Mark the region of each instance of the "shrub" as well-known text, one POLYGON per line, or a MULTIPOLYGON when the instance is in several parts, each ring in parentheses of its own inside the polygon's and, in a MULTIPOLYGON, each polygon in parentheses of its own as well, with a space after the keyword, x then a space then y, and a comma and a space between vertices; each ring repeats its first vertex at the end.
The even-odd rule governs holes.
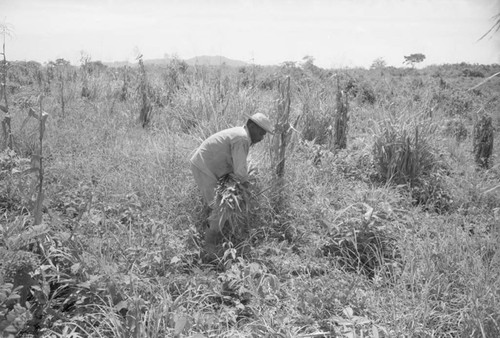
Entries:
POLYGON ((373 155, 376 168, 381 179, 385 182, 392 182, 398 184, 414 183, 421 176, 432 172, 436 165, 436 161, 431 144, 431 138, 436 130, 436 126, 427 120, 405 122, 405 118, 403 115, 399 120, 391 119, 386 119, 376 124, 375 133, 375 141, 373 147, 373 155))
POLYGON ((365 84, 361 87, 360 98, 361 102, 363 103, 367 103, 373 105, 376 101, 376 96, 374 91, 372 87, 366 84, 365 84))
POLYGON ((439 214, 448 213, 451 209, 452 203, 453 201, 450 193, 447 189, 444 183, 443 176, 441 173, 431 173, 421 177, 414 182, 410 192, 413 204, 422 206, 424 210, 435 212, 439 214))
POLYGON ((364 81, 363 82, 356 80, 352 78, 349 78, 344 86, 345 92, 357 98, 360 103, 364 104, 369 103, 367 104, 373 105, 376 101, 376 95, 374 90, 372 86, 368 83, 364 81))
POLYGON ((411 81, 410 86, 413 90, 421 88, 424 86, 424 82, 423 82, 422 78, 418 77, 414 77, 411 81))
POLYGON ((369 223, 350 220, 349 224, 342 225, 331 237, 328 244, 322 247, 322 253, 326 256, 333 256, 337 258, 339 264, 348 271, 356 272, 360 272, 370 278, 374 278, 379 273, 386 269, 388 266, 397 262, 399 256, 393 235, 379 222, 375 222, 369 223))
POLYGON ((303 125, 302 134, 304 140, 309 141, 314 141, 314 143, 322 145, 327 144, 329 139, 331 136, 331 130, 332 116, 328 114, 323 114, 320 112, 312 112, 305 114, 303 121, 304 127, 303 125))
POLYGON ((302 113, 301 119, 302 127, 301 133, 304 140, 310 141, 314 141, 315 144, 327 144, 331 137, 332 126, 331 126, 334 119, 335 97, 332 92, 324 92, 322 93, 314 92, 307 84, 298 88, 299 100, 301 105, 302 113))
POLYGON ((462 75, 466 77, 474 77, 483 78, 484 76, 485 75, 481 72, 476 70, 467 69, 465 69, 462 71, 462 75))
POLYGON ((473 106, 473 102, 471 98, 466 93, 462 93, 457 91, 455 91, 449 94, 446 94, 443 96, 442 105, 444 111, 447 116, 452 117, 460 116, 465 117, 472 110, 473 106))
POLYGON ((464 119, 451 119, 446 121, 444 128, 444 133, 449 136, 453 137, 457 142, 462 142, 466 139, 468 135, 468 131, 463 120, 464 119))

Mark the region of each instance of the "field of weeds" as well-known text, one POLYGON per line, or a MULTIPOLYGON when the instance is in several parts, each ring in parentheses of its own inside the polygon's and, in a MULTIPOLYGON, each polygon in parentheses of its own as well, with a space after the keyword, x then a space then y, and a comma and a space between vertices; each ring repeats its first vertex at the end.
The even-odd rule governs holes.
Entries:
POLYGON ((500 79, 496 77, 469 90, 500 70, 500 66, 459 64, 426 67, 422 69, 397 68, 325 70, 308 63, 272 67, 250 66, 243 68, 190 66, 178 60, 164 67, 139 64, 133 67, 111 68, 88 60, 78 67, 61 60, 42 66, 33 62, 11 62, 7 72, 6 99, 0 103, 10 114, 11 138, 4 131, 0 165, 0 326, 2 337, 203 337, 500 337, 500 175, 498 138, 500 122, 500 79), (274 139, 271 135, 250 150, 249 162, 256 170, 256 197, 252 200, 244 251, 226 242, 226 255, 217 267, 200 263, 201 233, 204 226, 202 201, 189 171, 188 156, 207 136, 224 128, 243 124, 247 116, 261 111, 277 122, 280 99, 280 86, 290 78, 290 122, 283 185, 275 190, 274 139), (477 158, 477 145, 495 140, 496 144, 488 151, 477 158), (345 144, 338 143, 339 130, 345 131, 345 144), (338 119, 340 110, 348 115, 338 119))

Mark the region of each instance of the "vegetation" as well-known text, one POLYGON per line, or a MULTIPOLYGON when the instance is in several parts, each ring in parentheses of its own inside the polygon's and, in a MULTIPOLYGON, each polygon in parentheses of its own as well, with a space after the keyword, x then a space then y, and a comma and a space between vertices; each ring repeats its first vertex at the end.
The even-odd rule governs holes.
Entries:
POLYGON ((418 63, 419 63, 425 60, 426 56, 425 55, 420 53, 415 53, 417 54, 412 54, 408 56, 404 56, 405 61, 403 62, 406 64, 410 64, 412 67, 413 68, 417 62, 418 63))
POLYGON ((9 148, 12 147, 11 119, 9 111, 9 107, 7 85, 7 81, 8 65, 6 55, 6 46, 5 41, 7 36, 10 36, 11 31, 9 25, 5 24, 0 24, 0 31, 2 35, 3 40, 1 53, 2 57, 0 69, 1 76, 0 91, 0 110, 3 114, 2 119, 2 129, 4 138, 3 143, 5 143, 9 148))
POLYGON ((381 61, 372 69, 320 69, 308 57, 302 66, 290 62, 278 67, 249 66, 244 68, 189 66, 179 59, 160 67, 140 62, 136 67, 110 68, 84 58, 79 69, 60 60, 44 66, 34 62, 9 62, 6 89, 11 117, 12 148, 4 146, 0 155, 0 329, 3 338, 30 334, 39 337, 500 337, 500 176, 498 141, 500 80, 497 76, 471 91, 480 81, 500 71, 500 65, 435 65, 419 69, 386 67, 381 61), (231 227, 223 259, 218 266, 202 265, 199 253, 206 214, 187 162, 190 152, 207 136, 229 126, 240 125, 255 112, 265 112, 278 124, 280 132, 251 148, 250 161, 255 181, 243 196, 237 182, 225 181, 218 197, 226 203, 219 211, 235 224, 241 215, 234 212, 236 198, 246 212, 244 236, 231 227), (480 142, 486 142, 478 158, 484 165, 476 165, 480 142), (273 204, 279 196, 279 209, 273 204))
POLYGON ((489 168, 490 163, 490 159, 492 155, 493 151, 494 135, 492 121, 491 117, 482 116, 477 121, 474 126, 474 130, 473 137, 474 135, 473 149, 476 163, 483 168, 489 168))

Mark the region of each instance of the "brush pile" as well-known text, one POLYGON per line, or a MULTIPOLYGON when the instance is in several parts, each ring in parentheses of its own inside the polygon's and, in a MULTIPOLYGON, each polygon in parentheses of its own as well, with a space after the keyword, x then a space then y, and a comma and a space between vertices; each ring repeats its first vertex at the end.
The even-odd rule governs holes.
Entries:
POLYGON ((212 213, 210 217, 216 219, 219 223, 225 238, 230 239, 243 240, 248 229, 248 224, 251 207, 251 185, 240 182, 234 175, 228 174, 220 178, 216 188, 213 209, 212 213))

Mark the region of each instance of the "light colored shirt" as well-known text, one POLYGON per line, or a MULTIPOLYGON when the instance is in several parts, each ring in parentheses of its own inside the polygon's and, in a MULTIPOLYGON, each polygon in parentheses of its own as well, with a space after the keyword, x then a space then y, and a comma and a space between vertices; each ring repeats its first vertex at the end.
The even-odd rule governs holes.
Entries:
POLYGON ((247 127, 235 127, 223 130, 214 134, 205 140, 195 151, 190 160, 193 165, 208 175, 218 179, 224 175, 232 172, 238 178, 243 181, 246 181, 248 176, 247 159, 248 154, 251 143, 251 139, 247 127))

